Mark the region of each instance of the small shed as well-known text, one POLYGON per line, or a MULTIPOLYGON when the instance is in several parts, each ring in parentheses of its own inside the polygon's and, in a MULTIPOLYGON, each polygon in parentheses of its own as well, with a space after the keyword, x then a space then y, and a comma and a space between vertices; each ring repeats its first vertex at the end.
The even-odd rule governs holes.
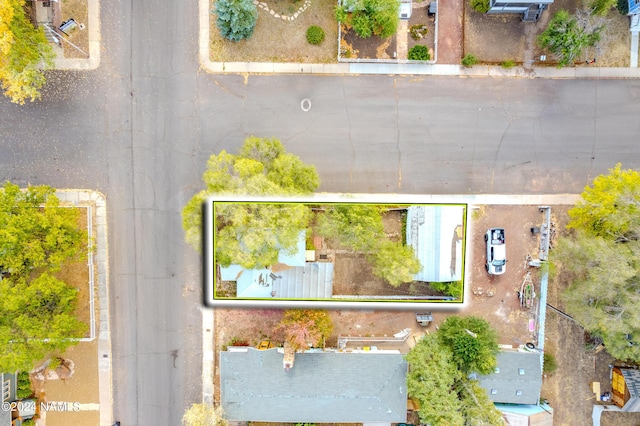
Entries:
POLYGON ((621 411, 630 412, 640 412, 640 371, 632 368, 617 367, 612 368, 612 401, 617 406, 621 408, 621 411))

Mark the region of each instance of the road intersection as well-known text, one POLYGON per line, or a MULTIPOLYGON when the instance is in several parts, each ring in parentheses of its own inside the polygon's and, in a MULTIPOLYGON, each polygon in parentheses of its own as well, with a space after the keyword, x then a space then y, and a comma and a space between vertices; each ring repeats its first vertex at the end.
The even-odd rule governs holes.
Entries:
POLYGON ((636 143, 640 128, 640 80, 591 79, 465 78, 454 76, 353 75, 227 75, 204 73, 199 62, 197 2, 154 2, 143 0, 101 5, 101 63, 95 71, 52 71, 42 101, 20 107, 0 99, 0 174, 17 184, 46 184, 60 188, 99 189, 106 197, 109 228, 114 419, 128 425, 178 425, 184 409, 202 398, 202 336, 199 255, 184 243, 180 217, 181 207, 202 187, 200 178, 210 155, 224 149, 234 153, 248 134, 282 139, 288 150, 317 167, 322 181, 320 190, 330 192, 393 192, 439 194, 576 194, 594 177, 622 161, 624 168, 640 168, 640 151, 636 143), (310 99, 312 108, 305 112, 300 107, 302 99, 310 99))

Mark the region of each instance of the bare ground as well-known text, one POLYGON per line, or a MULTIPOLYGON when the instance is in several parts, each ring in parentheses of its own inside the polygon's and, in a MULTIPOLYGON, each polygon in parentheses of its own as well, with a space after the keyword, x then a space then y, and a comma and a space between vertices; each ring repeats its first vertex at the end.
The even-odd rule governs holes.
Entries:
MULTIPOLYGON (((62 3, 60 7, 62 16, 60 20, 65 21, 72 18, 77 22, 84 25, 84 30, 77 27, 72 30, 67 32, 69 36, 65 38, 85 52, 89 54, 89 47, 88 32, 89 34, 87 0, 61 0, 62 3)), ((86 59, 87 55, 78 50, 68 43, 62 42, 62 46, 65 58, 73 58, 86 59)))
MULTIPOLYGON (((331 0, 312 0, 310 6, 293 21, 288 21, 275 17, 262 8, 258 8, 258 17, 253 35, 248 39, 236 42, 230 41, 220 36, 216 23, 216 17, 213 12, 210 16, 210 59, 215 62, 290 62, 313 63, 328 63, 337 61, 337 23, 333 15, 333 9, 336 3, 331 0), (313 25, 317 25, 325 31, 325 40, 319 45, 310 45, 306 39, 306 30, 313 25)), ((302 5, 303 1, 283 0, 265 1, 272 9, 290 14, 302 5)), ((215 2, 211 1, 211 10, 215 10, 215 2)))
MULTIPOLYGON (((535 23, 523 22, 519 14, 481 14, 472 9, 469 1, 465 1, 464 26, 464 54, 474 54, 482 63, 491 64, 499 64, 506 61, 513 61, 518 64, 522 64, 526 59, 526 52, 530 51, 530 56, 538 66, 543 65, 555 66, 556 62, 552 56, 548 54, 544 62, 540 62, 540 56, 546 53, 537 44, 536 39, 546 27, 550 19, 558 10, 565 9, 574 14, 579 7, 581 0, 555 0, 548 10, 544 11, 539 21, 535 23), (506 44, 503 40, 510 40, 506 44)), ((585 49, 582 56, 578 58, 576 66, 629 67, 629 51, 630 41, 629 18, 620 14, 616 9, 612 9, 606 17, 606 26, 603 32, 601 41, 593 48, 585 49), (584 60, 598 58, 595 64, 586 64, 584 60)))
MULTIPOLYGON (((433 311, 434 320, 431 331, 451 314, 473 315, 485 318, 498 330, 501 344, 518 345, 528 342, 535 342, 535 336, 528 330, 529 319, 534 317, 533 312, 520 307, 517 292, 527 271, 524 260, 527 253, 537 258, 539 243, 537 236, 531 233, 531 227, 539 226, 544 219, 537 206, 486 206, 474 214, 468 237, 471 248, 471 271, 468 277, 469 297, 467 306, 459 312, 449 311, 433 311), (508 261, 506 274, 498 277, 488 276, 484 269, 485 256, 483 235, 487 227, 502 226, 506 228, 508 261)), ((596 352, 586 345, 583 329, 578 325, 547 308, 545 335, 545 350, 555 356, 558 366, 557 372, 543 378, 542 397, 548 400, 554 411, 554 424, 564 426, 591 424, 591 411, 596 398, 588 385, 593 381, 600 381, 602 393, 610 389, 608 366, 613 360, 605 351, 596 352)), ((405 354, 410 349, 413 339, 429 331, 415 323, 415 312, 399 311, 355 311, 337 310, 330 312, 335 327, 333 337, 327 342, 327 346, 336 346, 338 335, 369 337, 378 336, 390 336, 405 328, 411 328, 411 337, 403 343, 370 343, 384 349, 398 349, 405 354)), ((253 346, 263 337, 278 338, 272 331, 281 318, 282 310, 228 310, 216 309, 216 352, 233 337, 241 337, 253 346)), ((563 306, 558 296, 566 284, 554 280, 549 286, 548 303, 562 310, 563 306)), ((552 207, 552 220, 558 229, 563 229, 567 222, 566 207, 552 207)), ((639 425, 638 418, 632 416, 624 419, 603 419, 603 424, 639 425)), ((360 342, 351 342, 350 347, 367 344, 360 342)), ((538 293, 537 278, 534 274, 534 281, 538 293)))

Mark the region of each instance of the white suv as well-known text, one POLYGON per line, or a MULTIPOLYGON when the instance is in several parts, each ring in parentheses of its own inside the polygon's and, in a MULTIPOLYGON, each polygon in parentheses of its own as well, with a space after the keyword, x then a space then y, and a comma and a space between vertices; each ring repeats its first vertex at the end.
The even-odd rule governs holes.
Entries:
POLYGON ((500 275, 504 273, 506 268, 506 255, 505 232, 503 228, 489 228, 484 236, 486 244, 486 262, 485 267, 488 273, 492 275, 500 275))

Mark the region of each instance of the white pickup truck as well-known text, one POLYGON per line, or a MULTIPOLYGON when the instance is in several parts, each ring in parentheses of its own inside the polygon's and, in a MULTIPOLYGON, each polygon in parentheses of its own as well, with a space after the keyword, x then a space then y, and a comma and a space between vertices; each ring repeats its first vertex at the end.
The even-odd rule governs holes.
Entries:
POLYGON ((485 268, 490 275, 500 275, 504 273, 506 268, 506 253, 505 232, 503 228, 489 228, 485 234, 484 237, 486 244, 486 261, 485 268))

